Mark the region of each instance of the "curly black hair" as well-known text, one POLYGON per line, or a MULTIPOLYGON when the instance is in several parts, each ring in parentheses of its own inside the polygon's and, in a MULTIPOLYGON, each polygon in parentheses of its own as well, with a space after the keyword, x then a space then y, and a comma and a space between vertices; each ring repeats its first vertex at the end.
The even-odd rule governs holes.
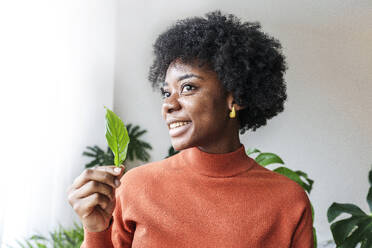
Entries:
POLYGON ((190 64, 199 60, 199 66, 207 65, 211 69, 216 72, 219 79, 225 89, 233 94, 235 104, 246 107, 236 113, 240 124, 239 130, 241 135, 250 129, 254 131, 261 126, 266 125, 266 121, 284 110, 284 103, 287 98, 284 76, 287 66, 281 50, 281 45, 279 41, 260 30, 261 26, 259 22, 241 22, 234 14, 224 15, 218 10, 206 14, 206 18, 196 17, 179 20, 158 36, 153 46, 155 58, 150 68, 148 78, 154 89, 160 87, 159 83, 163 82, 169 65, 177 59, 186 64, 190 64))

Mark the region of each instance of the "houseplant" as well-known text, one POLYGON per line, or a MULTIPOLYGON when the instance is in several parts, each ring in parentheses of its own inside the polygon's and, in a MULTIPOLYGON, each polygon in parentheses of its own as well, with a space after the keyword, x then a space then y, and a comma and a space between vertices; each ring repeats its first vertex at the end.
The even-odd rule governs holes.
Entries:
POLYGON ((372 248, 372 165, 368 178, 370 186, 366 199, 369 206, 370 213, 368 214, 363 211, 357 206, 353 204, 347 203, 338 203, 334 202, 328 209, 327 213, 328 221, 329 223, 334 222, 330 226, 333 237, 338 248, 355 248, 359 243, 361 248, 372 248), (346 213, 351 215, 351 217, 333 222, 337 218, 341 213, 346 213))
MULTIPOLYGON (((17 241, 18 245, 23 248, 23 247, 32 248, 46 248, 50 247, 57 248, 80 248, 81 245, 84 239, 84 231, 82 225, 78 224, 74 222, 74 228, 65 228, 60 225, 57 229, 49 233, 49 236, 45 236, 37 234, 33 235, 29 238, 25 239, 23 242, 17 241)), ((12 247, 9 244, 8 247, 12 247)))

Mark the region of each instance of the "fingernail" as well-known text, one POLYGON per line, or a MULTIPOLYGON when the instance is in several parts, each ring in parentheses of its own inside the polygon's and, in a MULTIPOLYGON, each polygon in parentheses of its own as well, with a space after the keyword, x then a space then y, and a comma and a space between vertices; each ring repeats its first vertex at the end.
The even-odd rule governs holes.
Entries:
POLYGON ((120 181, 117 179, 116 178, 114 182, 116 186, 119 186, 120 185, 120 181))
POLYGON ((117 168, 119 167, 115 168, 114 167, 114 172, 118 174, 119 173, 121 172, 121 168, 117 168))

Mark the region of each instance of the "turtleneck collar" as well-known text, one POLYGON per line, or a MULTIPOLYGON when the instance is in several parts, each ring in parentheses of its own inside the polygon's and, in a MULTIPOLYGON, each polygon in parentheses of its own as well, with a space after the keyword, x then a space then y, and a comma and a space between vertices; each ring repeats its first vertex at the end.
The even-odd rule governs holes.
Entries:
POLYGON ((180 154, 181 159, 184 161, 186 167, 188 167, 194 171, 199 174, 212 177, 230 177, 239 174, 252 168, 254 161, 250 157, 246 155, 245 148, 242 143, 241 146, 236 150, 232 152, 226 153, 214 154, 205 152, 201 150, 197 147, 192 147, 181 151, 180 154))

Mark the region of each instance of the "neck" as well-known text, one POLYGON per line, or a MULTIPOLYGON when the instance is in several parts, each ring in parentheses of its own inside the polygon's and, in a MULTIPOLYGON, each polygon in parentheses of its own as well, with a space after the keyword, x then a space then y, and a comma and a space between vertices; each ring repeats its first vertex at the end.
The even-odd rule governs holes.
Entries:
POLYGON ((208 144, 199 145, 198 148, 202 151, 208 153, 215 153, 213 154, 222 153, 228 153, 237 150, 241 145, 241 143, 239 137, 239 132, 238 128, 235 124, 234 126, 226 129, 226 130, 230 130, 230 132, 227 131, 222 133, 221 137, 222 138, 218 140, 212 139, 209 140, 208 144))
POLYGON ((182 159, 182 165, 198 174, 210 177, 230 177, 239 175, 239 174, 248 170, 254 166, 254 160, 250 158, 246 155, 245 148, 242 143, 239 149, 228 153, 219 153, 217 154, 207 153, 197 148, 199 147, 192 147, 188 149, 182 150, 179 154, 175 155, 178 158, 182 159))

